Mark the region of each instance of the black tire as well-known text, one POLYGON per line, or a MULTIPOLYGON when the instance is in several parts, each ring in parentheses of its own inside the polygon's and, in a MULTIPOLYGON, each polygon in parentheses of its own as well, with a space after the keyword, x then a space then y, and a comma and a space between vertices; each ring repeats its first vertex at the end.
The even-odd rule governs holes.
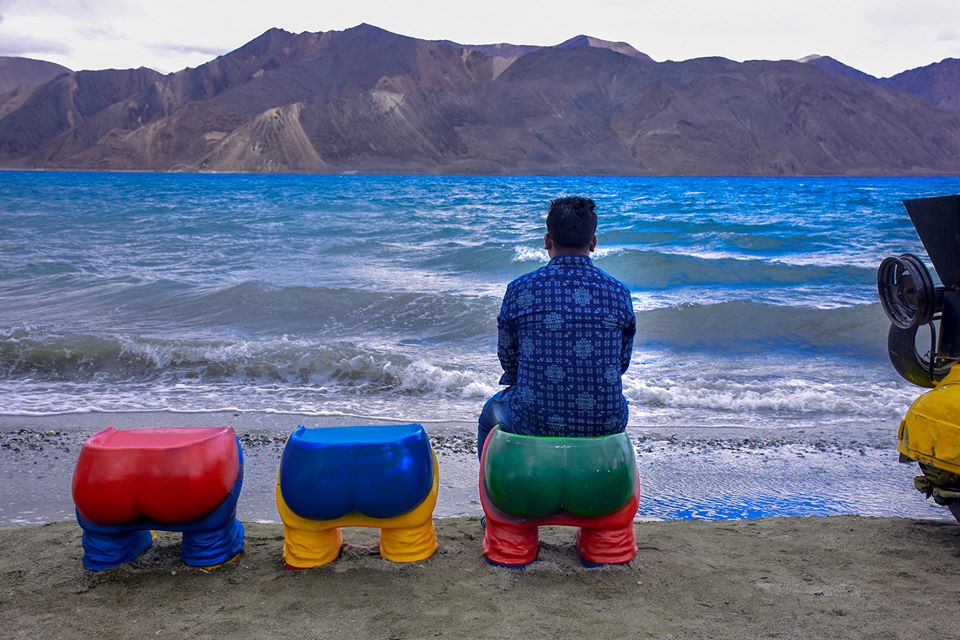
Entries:
POLYGON ((888 351, 891 362, 898 374, 908 381, 918 386, 931 388, 946 376, 950 369, 951 363, 934 368, 932 380, 930 375, 929 362, 917 351, 916 338, 918 327, 902 329, 891 323, 888 335, 888 351))
POLYGON ((929 270, 918 256, 910 253, 905 253, 897 257, 888 257, 881 262, 877 275, 878 295, 883 309, 889 319, 901 329, 907 329, 928 323, 934 317, 936 302, 936 288, 929 270))
POLYGON ((960 522, 960 501, 955 500, 948 505, 948 507, 959 524, 960 522))

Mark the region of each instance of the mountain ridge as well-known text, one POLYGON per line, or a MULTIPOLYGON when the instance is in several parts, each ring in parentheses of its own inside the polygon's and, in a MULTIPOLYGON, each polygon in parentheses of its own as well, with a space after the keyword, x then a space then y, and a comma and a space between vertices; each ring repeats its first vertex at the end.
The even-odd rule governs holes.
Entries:
POLYGON ((808 64, 831 74, 858 79, 916 96, 933 105, 948 110, 960 110, 960 58, 946 58, 938 62, 904 71, 889 77, 881 78, 864 73, 829 56, 811 55, 797 61, 808 64))
POLYGON ((0 94, 9 93, 24 85, 37 85, 48 81, 61 74, 72 72, 67 67, 46 61, 20 57, 0 56, 0 94))

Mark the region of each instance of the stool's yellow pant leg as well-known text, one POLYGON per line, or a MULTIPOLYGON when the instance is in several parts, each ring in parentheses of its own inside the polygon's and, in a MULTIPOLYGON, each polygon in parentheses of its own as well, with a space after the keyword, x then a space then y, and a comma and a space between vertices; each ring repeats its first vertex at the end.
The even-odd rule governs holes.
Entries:
POLYGON ((380 552, 382 557, 394 562, 403 563, 419 561, 432 557, 439 547, 433 517, 438 497, 439 477, 438 463, 434 454, 434 481, 429 494, 417 508, 405 514, 388 519, 380 520, 380 552))

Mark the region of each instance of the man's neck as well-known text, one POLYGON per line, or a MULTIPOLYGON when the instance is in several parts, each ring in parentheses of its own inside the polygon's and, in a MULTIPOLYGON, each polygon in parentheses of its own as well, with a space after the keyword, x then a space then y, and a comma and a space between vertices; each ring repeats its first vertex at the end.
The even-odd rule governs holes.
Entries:
POLYGON ((555 248, 548 253, 551 259, 558 257, 571 256, 575 256, 590 257, 590 252, 588 249, 576 248, 555 248))

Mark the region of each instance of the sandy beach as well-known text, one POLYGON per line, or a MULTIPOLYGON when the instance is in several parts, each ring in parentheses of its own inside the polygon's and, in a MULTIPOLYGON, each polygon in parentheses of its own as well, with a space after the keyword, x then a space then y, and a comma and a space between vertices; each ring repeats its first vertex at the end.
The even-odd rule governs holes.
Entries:
POLYGON ((98 574, 81 569, 80 531, 73 522, 0 529, 0 609, 4 610, 3 637, 8 638, 278 638, 778 638, 855 638, 956 637, 960 596, 960 526, 944 522, 881 518, 837 517, 829 518, 783 518, 734 522, 670 522, 637 524, 639 556, 630 566, 584 569, 574 557, 571 530, 544 529, 539 562, 520 572, 488 567, 480 556, 481 529, 476 518, 443 519, 439 523, 440 552, 429 561, 401 567, 378 558, 374 532, 349 529, 344 556, 330 567, 287 573, 281 563, 282 528, 278 525, 248 524, 247 551, 237 562, 211 573, 181 565, 177 535, 162 533, 155 547, 129 566, 98 574))

